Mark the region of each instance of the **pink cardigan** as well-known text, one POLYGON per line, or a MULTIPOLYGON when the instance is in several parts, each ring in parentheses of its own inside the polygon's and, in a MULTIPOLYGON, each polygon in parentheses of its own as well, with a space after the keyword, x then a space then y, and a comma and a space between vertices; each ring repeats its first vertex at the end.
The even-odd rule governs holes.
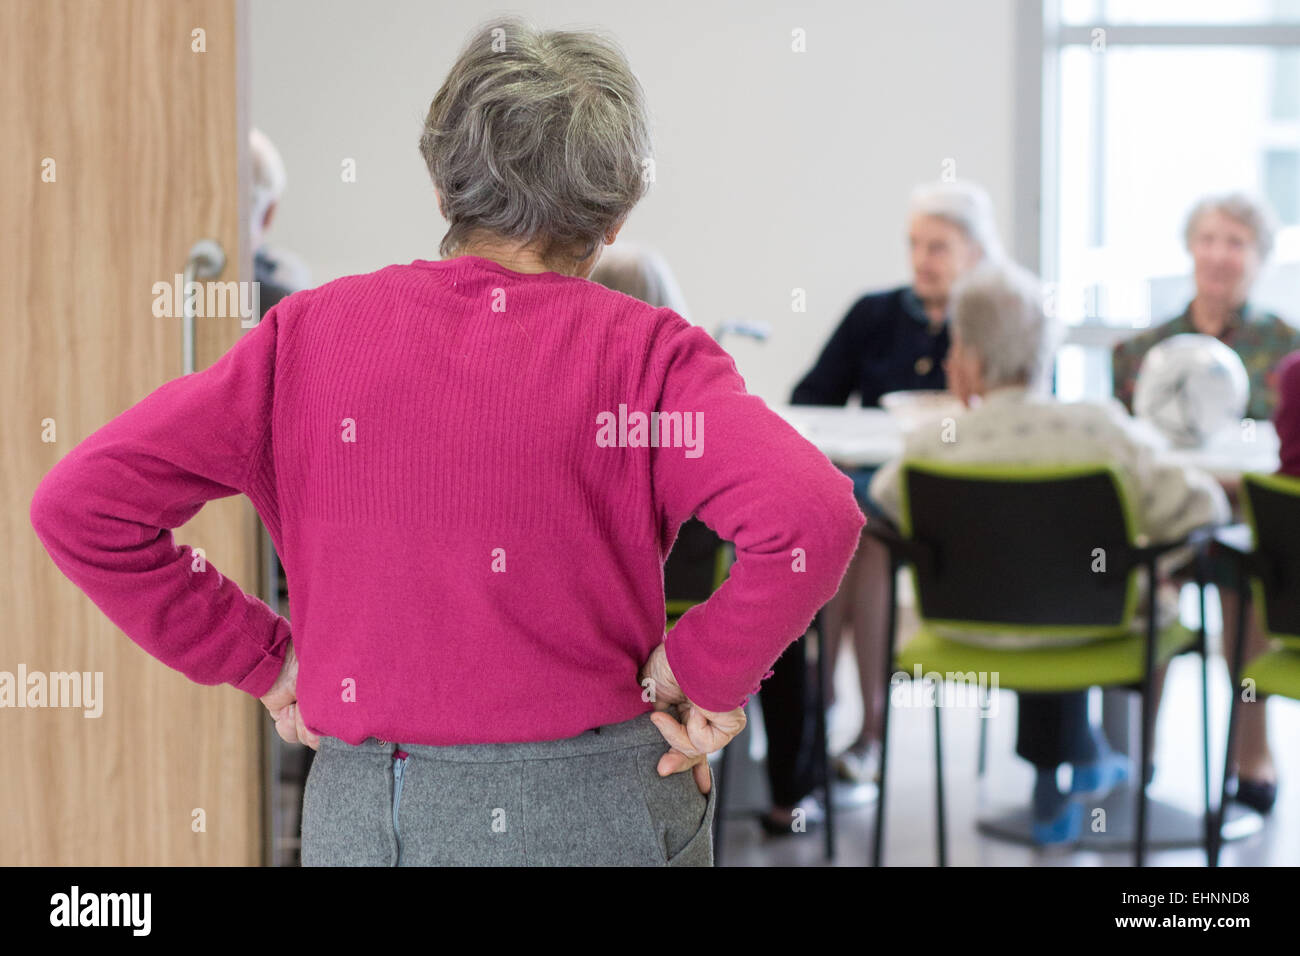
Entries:
POLYGON ((301 663, 296 692, 308 727, 355 744, 367 738, 436 745, 558 739, 647 712, 637 669, 666 634, 662 566, 682 522, 694 513, 738 549, 729 580, 711 599, 688 612, 667 638, 667 657, 687 696, 708 710, 739 707, 835 591, 865 524, 848 478, 746 388, 731 359, 707 334, 667 308, 656 309, 585 279, 553 273, 520 274, 477 256, 418 261, 344 278, 286 297, 210 368, 167 382, 86 438, 54 466, 35 491, 30 520, 57 566, 142 649, 201 684, 227 683, 260 698, 276 680, 290 637, 301 663), (172 536, 207 500, 246 493, 265 524, 286 570, 293 626, 172 536))

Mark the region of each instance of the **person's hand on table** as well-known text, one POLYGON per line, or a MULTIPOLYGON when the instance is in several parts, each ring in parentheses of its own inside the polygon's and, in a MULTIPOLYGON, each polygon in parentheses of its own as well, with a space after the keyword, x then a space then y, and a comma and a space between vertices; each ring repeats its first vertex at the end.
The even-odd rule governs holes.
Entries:
POLYGON ((707 795, 712 787, 707 755, 720 750, 744 729, 747 721, 743 707, 727 712, 711 712, 697 706, 685 696, 672 673, 666 658, 665 646, 661 641, 639 672, 638 679, 643 687, 649 689, 655 711, 650 718, 673 749, 662 757, 657 768, 661 776, 693 769, 694 778, 701 793, 707 795))
POLYGON ((297 703, 296 692, 297 660, 291 640, 287 646, 285 660, 280 674, 272 688, 260 699, 267 708, 275 722, 276 729, 282 739, 290 743, 302 743, 314 750, 319 748, 319 737, 307 728, 297 703))

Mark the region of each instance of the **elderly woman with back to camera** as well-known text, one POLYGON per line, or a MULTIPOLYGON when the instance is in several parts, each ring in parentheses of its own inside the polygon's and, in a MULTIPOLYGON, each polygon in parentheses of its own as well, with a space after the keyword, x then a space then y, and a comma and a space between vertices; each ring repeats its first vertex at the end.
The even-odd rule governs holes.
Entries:
MULTIPOLYGON (((1267 205, 1243 192, 1210 195, 1197 202, 1188 215, 1183 236, 1193 262, 1194 296, 1183 313, 1114 347, 1112 367, 1115 395, 1132 411, 1136 380, 1143 359, 1153 346, 1174 335, 1192 333, 1211 335, 1234 350, 1242 360, 1249 379, 1248 418, 1267 420, 1275 413, 1278 403, 1277 367, 1284 356, 1300 347, 1300 330, 1279 316, 1252 306, 1249 296, 1262 266, 1267 261, 1274 242, 1277 220, 1267 205)), ((1238 773, 1228 786, 1231 798, 1265 814, 1274 806, 1277 790, 1276 771, 1268 741, 1266 708, 1253 706, 1242 710, 1240 730, 1234 743, 1233 764, 1238 773)), ((1210 570, 1222 604, 1224 627, 1224 651, 1230 661, 1236 643, 1237 601, 1235 574, 1228 561, 1217 555, 1210 570)), ((1253 609, 1247 609, 1247 657, 1254 657, 1268 647, 1253 609)), ((1225 490, 1235 500, 1239 481, 1223 479, 1225 490)))
MULTIPOLYGON (((1026 271, 1009 262, 979 268, 960 281, 955 289, 948 371, 949 388, 968 408, 956 419, 960 441, 947 441, 939 428, 922 428, 906 435, 903 456, 881 468, 871 483, 871 494, 896 522, 901 514, 901 462, 908 459, 1032 465, 1109 462, 1117 468, 1140 531, 1154 543, 1177 540, 1196 527, 1225 520, 1229 512, 1225 494, 1208 475, 1164 461, 1118 403, 1060 402, 1048 393, 1056 333, 1044 312, 1038 280, 1026 271)), ((1017 754, 1035 766, 1037 774, 1033 794, 1033 840, 1042 845, 1074 843, 1082 833, 1085 799, 1098 799, 1128 778, 1127 760, 1111 750, 1101 729, 1089 723, 1086 692, 1019 694, 1017 754), (1070 792, 1058 789, 1057 769, 1069 763, 1073 770, 1070 792)), ((1161 624, 1176 612, 1176 599, 1164 588, 1155 603, 1161 624)), ((988 637, 958 631, 946 637, 981 644, 988 637)), ((1037 636, 1015 636, 1021 647, 1039 643, 1037 636)), ((1157 702, 1164 670, 1155 675, 1157 702)))
POLYGON ((517 19, 489 21, 470 38, 431 104, 419 144, 449 226, 437 259, 398 264, 288 295, 211 368, 166 384, 81 443, 42 480, 32 503, 32 523, 57 564, 146 650, 199 683, 229 683, 264 702, 283 737, 319 747, 304 793, 303 865, 556 864, 712 865, 710 828, 716 797, 706 757, 741 729, 746 698, 834 592, 864 524, 847 478, 753 395, 713 338, 675 313, 611 291, 586 278, 646 189, 642 164, 651 151, 643 92, 616 43, 592 32, 539 31, 517 19), (245 492, 266 523, 287 571, 293 626, 210 567, 201 574, 170 536, 210 498, 245 492), (736 544, 736 572, 666 635, 662 566, 679 527, 693 513, 736 544))

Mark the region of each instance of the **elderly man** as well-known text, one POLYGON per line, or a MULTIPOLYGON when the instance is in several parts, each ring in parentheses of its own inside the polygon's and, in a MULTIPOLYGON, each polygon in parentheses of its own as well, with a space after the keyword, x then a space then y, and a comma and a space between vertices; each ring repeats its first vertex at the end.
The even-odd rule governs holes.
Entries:
MULTIPOLYGON (((1116 466, 1135 511, 1139 531, 1155 542, 1175 540, 1198 526, 1226 520, 1230 512, 1224 492, 1208 475, 1160 461, 1155 447, 1148 445, 1119 403, 1060 403, 1047 394, 1054 343, 1035 278, 1010 262, 971 272, 954 290, 951 349, 948 361, 948 387, 969 409, 956 419, 957 442, 948 440, 940 427, 916 429, 906 437, 903 458, 979 463, 1054 464, 1108 462, 1116 466)), ((1041 844, 1072 843, 1080 834, 1085 808, 1071 796, 1096 798, 1127 778, 1127 762, 1111 752, 1102 733, 1088 722, 1086 692, 1020 695, 1018 753, 1038 769, 1034 798, 1034 839, 1041 844), (1071 794, 1060 793, 1055 777, 1060 763, 1072 764, 1071 794)), ((895 521, 900 516, 899 460, 879 469, 869 493, 895 521)), ((953 631, 949 638, 981 644, 987 637, 953 631)), ((1160 605, 1161 618, 1177 609, 1160 605)))
MULTIPOLYGON (((946 388, 943 364, 949 348, 948 316, 950 291, 955 281, 981 262, 1003 256, 989 197, 980 186, 964 182, 919 185, 911 195, 907 231, 912 273, 911 284, 861 296, 844 317, 814 365, 793 390, 792 404, 843 405, 856 393, 863 406, 878 406, 881 395, 892 391, 946 388)), ((836 758, 836 768, 843 779, 861 783, 878 777, 880 732, 884 701, 878 649, 884 638, 888 575, 888 554, 875 539, 865 535, 836 596, 824 611, 827 632, 838 637, 845 623, 852 621, 864 715, 860 733, 854 744, 836 758)), ((851 469, 859 504, 869 516, 882 514, 866 493, 874 468, 851 469)), ((771 833, 789 816, 778 798, 771 821, 764 821, 771 833)), ((785 711, 791 724, 797 723, 798 703, 792 700, 785 711)), ((839 640, 827 643, 832 671, 839 640)), ((802 784, 792 789, 808 792, 802 784)))

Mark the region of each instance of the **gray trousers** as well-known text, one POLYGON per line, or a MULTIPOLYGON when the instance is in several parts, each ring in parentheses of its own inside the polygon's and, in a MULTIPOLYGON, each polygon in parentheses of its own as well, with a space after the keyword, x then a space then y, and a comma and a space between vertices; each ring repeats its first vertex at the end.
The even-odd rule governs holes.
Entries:
POLYGON ((390 743, 368 738, 356 747, 333 737, 322 737, 307 780, 303 799, 301 856, 302 866, 548 866, 571 865, 655 866, 713 866, 712 823, 717 797, 716 784, 702 796, 690 770, 660 778, 655 766, 670 747, 646 714, 562 740, 520 743, 437 746, 390 743))

